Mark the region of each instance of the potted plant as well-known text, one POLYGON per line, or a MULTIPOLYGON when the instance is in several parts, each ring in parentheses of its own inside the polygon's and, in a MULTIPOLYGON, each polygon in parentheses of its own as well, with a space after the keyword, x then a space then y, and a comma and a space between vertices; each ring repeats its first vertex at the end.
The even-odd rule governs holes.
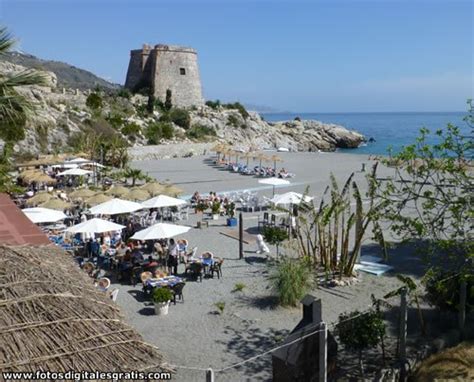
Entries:
POLYGON ((172 293, 168 288, 164 287, 159 287, 154 290, 152 297, 155 307, 155 311, 156 315, 167 315, 170 302, 173 297, 172 293))
POLYGON ((234 217, 235 213, 235 203, 233 202, 226 204, 226 215, 228 216, 227 221, 227 226, 232 227, 236 226, 237 224, 237 219, 234 217))
POLYGON ((212 216, 213 220, 218 220, 220 211, 221 203, 220 201, 216 200, 212 203, 211 208, 212 216))
POLYGON ((202 214, 208 207, 207 203, 203 202, 205 201, 199 200, 195 207, 195 213, 198 214, 198 213, 202 214))

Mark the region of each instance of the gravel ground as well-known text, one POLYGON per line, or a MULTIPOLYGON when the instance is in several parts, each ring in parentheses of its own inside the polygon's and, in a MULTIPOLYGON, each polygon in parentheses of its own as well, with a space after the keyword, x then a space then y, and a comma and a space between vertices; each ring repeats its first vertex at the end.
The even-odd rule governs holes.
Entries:
MULTIPOLYGON (((270 268, 266 257, 255 253, 255 245, 244 245, 245 260, 238 260, 238 241, 220 234, 225 228, 225 217, 217 221, 210 221, 210 228, 192 229, 182 237, 189 240, 191 247, 198 246, 198 253, 209 251, 224 259, 222 279, 204 279, 202 283, 189 280, 184 289, 184 301, 170 306, 169 315, 162 317, 155 316, 152 303, 144 299, 139 286, 116 285, 120 290, 117 302, 121 306, 127 321, 143 335, 145 340, 159 347, 170 364, 187 367, 177 367, 176 381, 192 381, 205 380, 205 371, 187 368, 206 368, 221 369, 266 351, 280 342, 296 325, 302 317, 301 308, 284 308, 277 306, 268 279, 270 268), (225 302, 224 314, 218 314, 215 303, 225 302), (233 292, 236 283, 245 283, 243 292, 233 292)), ((204 157, 134 162, 134 166, 145 170, 160 180, 168 179, 189 193, 198 190, 203 194, 211 190, 219 192, 256 187, 260 194, 271 196, 271 187, 260 188, 256 179, 220 170, 209 164, 204 157)), ((318 197, 327 185, 331 170, 339 181, 344 181, 351 172, 360 170, 362 162, 371 163, 365 156, 336 153, 282 153, 284 167, 295 174, 294 185, 281 191, 303 191, 308 184, 311 188, 309 193, 318 197)), ((324 320, 329 323, 336 322, 339 314, 357 309, 364 310, 369 306, 371 292, 380 297, 399 286, 394 272, 378 277, 361 273, 359 282, 351 286, 328 288, 316 288, 311 292, 322 300, 324 320)), ((265 381, 271 379, 271 360, 268 355, 234 368, 216 374, 216 381, 265 381)), ((400 270, 418 276, 421 265, 411 252, 402 247, 392 251, 390 263, 400 270)), ((257 225, 257 214, 245 213, 245 229, 251 232, 257 225)), ((376 247, 368 241, 361 253, 375 255, 376 247)), ((194 226, 198 216, 192 213, 189 221, 182 223, 194 226)), ((387 175, 391 170, 382 168, 381 174, 387 175)), ((361 179, 365 174, 358 172, 356 178, 361 179)), ((181 264, 178 272, 183 272, 185 268, 181 264)))

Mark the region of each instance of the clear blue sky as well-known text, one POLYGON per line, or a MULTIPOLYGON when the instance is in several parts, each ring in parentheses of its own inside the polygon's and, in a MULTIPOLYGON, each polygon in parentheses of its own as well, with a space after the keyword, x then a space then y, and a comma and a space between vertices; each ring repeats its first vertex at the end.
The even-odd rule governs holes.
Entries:
POLYGON ((0 0, 1 23, 6 25, 19 40, 20 49, 43 58, 64 61, 119 83, 124 83, 130 49, 139 48, 144 42, 188 45, 197 49, 205 98, 268 105, 280 110, 326 112, 361 111, 444 111, 465 110, 465 100, 473 95, 473 2, 454 0, 378 0, 370 1, 348 0, 306 1, 234 0, 194 1, 174 0, 108 0, 0 0))

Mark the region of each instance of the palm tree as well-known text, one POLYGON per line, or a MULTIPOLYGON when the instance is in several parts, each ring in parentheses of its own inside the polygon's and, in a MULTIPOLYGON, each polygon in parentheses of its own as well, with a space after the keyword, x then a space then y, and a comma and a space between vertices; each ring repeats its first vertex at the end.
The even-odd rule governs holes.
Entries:
POLYGON ((124 172, 124 177, 128 179, 129 178, 133 179, 132 180, 132 187, 134 187, 136 183, 137 180, 147 180, 149 177, 145 174, 144 174, 142 170, 130 168, 131 167, 127 167, 124 172))
MULTIPOLYGON (((33 106, 24 96, 17 92, 16 87, 20 86, 35 85, 41 85, 46 83, 45 76, 33 70, 25 70, 15 74, 8 74, 0 73, 0 138, 5 141, 4 156, 8 155, 14 143, 25 138, 25 127, 28 115, 34 110, 33 106)), ((10 51, 15 42, 5 27, 0 27, 0 56, 10 51)))

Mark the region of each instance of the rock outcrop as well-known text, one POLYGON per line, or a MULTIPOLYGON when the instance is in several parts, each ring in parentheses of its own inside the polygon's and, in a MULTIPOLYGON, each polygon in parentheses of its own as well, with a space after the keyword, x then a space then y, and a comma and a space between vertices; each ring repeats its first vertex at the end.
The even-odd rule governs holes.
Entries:
MULTIPOLYGON (((337 148, 357 148, 365 138, 359 133, 348 130, 341 126, 312 120, 279 122, 275 123, 265 121, 258 113, 250 112, 244 117, 239 110, 220 107, 214 110, 206 105, 189 111, 192 126, 198 125, 215 130, 215 135, 207 140, 227 143, 244 150, 254 150, 284 147, 291 151, 333 151, 337 148)), ((71 135, 85 130, 86 126, 92 119, 97 118, 97 112, 90 109, 85 103, 90 92, 56 87, 57 81, 56 76, 50 72, 45 72, 49 79, 47 86, 31 86, 17 89, 23 94, 36 106, 36 111, 28 120, 26 128, 26 138, 15 146, 15 151, 36 154, 42 152, 53 152, 67 149, 71 135)), ((158 122, 160 115, 157 111, 152 115, 146 115, 142 112, 147 101, 146 97, 137 95, 130 98, 112 96, 104 97, 104 104, 100 111, 101 118, 106 119, 111 116, 119 114, 124 115, 122 122, 137 125, 139 130, 131 140, 130 135, 123 135, 123 128, 115 126, 115 133, 130 140, 131 145, 130 156, 136 159, 200 155, 212 145, 201 142, 196 142, 186 137, 185 130, 175 125, 175 137, 169 141, 161 140, 162 145, 142 147, 146 145, 145 130, 149 124, 158 122)), ((0 73, 13 73, 26 69, 20 66, 0 60, 0 73)))

